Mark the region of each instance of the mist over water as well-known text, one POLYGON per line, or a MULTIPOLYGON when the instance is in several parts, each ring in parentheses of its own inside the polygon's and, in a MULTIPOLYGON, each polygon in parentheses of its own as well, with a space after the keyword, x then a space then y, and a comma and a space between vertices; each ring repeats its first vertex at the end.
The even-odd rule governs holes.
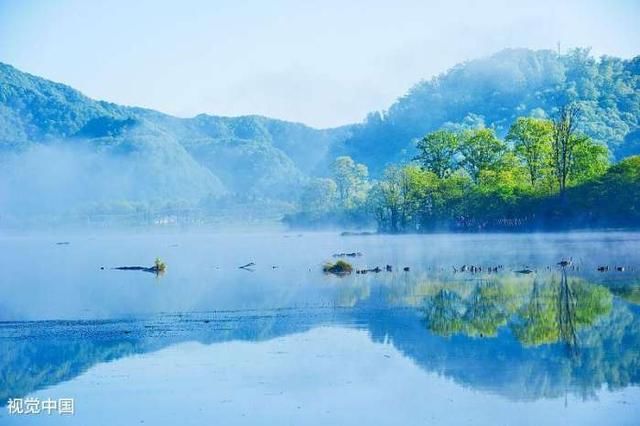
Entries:
POLYGON ((129 317, 147 313, 332 306, 336 304, 335 291, 348 286, 377 286, 406 281, 428 281, 431 276, 463 281, 487 278, 483 275, 453 274, 463 265, 504 266, 503 274, 514 275, 514 271, 529 268, 540 273, 558 272, 557 262, 563 259, 573 259, 573 274, 598 282, 632 281, 639 273, 640 234, 588 232, 535 234, 452 234, 343 237, 336 233, 254 232, 139 232, 132 235, 124 232, 84 233, 61 233, 49 236, 8 236, 0 239, 0 249, 5 255, 0 258, 0 291, 8 292, 12 297, 3 299, 0 315, 4 320, 87 319, 129 317), (355 275, 339 278, 321 274, 323 262, 334 260, 333 253, 362 252, 361 256, 349 260, 358 270, 392 265, 394 273, 355 275), (157 256, 167 263, 168 269, 164 276, 156 277, 152 274, 114 270, 110 268, 126 265, 150 266, 157 256), (612 271, 606 274, 598 273, 597 266, 609 265, 612 271), (249 271, 237 268, 248 263, 256 263, 249 271), (625 266, 625 273, 616 273, 615 266, 625 266), (408 274, 401 270, 406 266, 411 268, 408 274))
POLYGON ((154 159, 150 162, 144 148, 138 146, 139 152, 119 152, 117 147, 98 148, 90 146, 88 142, 78 139, 71 143, 65 142, 37 145, 32 146, 25 152, 0 156, 0 166, 3 177, 0 181, 0 203, 4 227, 32 222, 37 225, 46 225, 61 216, 62 222, 71 225, 83 224, 84 215, 97 211, 106 214, 130 210, 132 206, 146 207, 179 201, 195 203, 208 196, 221 194, 221 184, 217 178, 184 154, 182 167, 189 167, 189 174, 180 175, 180 170, 172 170, 181 159, 174 157, 173 147, 164 147, 154 153, 154 159))

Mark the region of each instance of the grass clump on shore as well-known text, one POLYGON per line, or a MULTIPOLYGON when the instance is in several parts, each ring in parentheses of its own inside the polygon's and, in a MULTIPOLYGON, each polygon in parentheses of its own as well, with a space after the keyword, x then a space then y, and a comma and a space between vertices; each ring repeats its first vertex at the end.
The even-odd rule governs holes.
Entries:
POLYGON ((352 273, 353 269, 351 264, 343 260, 339 260, 334 263, 328 261, 323 267, 323 272, 328 273, 332 273, 338 275, 343 275, 352 273))

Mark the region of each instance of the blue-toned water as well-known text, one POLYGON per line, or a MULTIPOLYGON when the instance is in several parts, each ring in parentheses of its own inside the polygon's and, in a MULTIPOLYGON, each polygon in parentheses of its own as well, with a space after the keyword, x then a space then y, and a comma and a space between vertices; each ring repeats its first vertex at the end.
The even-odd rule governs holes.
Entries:
POLYGON ((74 398, 74 414, 10 414, 7 406, 0 414, 0 424, 196 424, 639 424, 640 420, 640 233, 600 233, 491 235, 341 236, 336 233, 133 233, 0 237, 0 400, 74 398), (321 273, 322 265, 339 252, 362 252, 362 256, 344 258, 358 269, 392 266, 392 272, 332 276, 321 273), (168 264, 165 274, 110 269, 127 265, 151 266, 157 255, 168 264), (561 258, 572 261, 564 270, 556 265, 561 258), (471 273, 470 266, 483 268, 471 273))

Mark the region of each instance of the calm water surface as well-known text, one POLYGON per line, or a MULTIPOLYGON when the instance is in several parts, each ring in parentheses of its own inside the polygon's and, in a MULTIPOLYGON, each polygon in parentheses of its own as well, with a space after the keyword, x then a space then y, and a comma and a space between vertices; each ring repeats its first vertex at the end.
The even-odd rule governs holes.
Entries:
POLYGON ((590 233, 518 235, 342 236, 335 233, 174 233, 134 233, 0 237, 0 400, 4 405, 9 398, 75 398, 75 415, 9 415, 6 408, 0 412, 0 424, 156 425, 197 424, 408 424, 640 424, 640 233, 590 233), (333 277, 321 273, 322 264, 338 252, 362 252, 362 256, 347 259, 359 269, 391 265, 394 271, 333 277), (110 269, 126 265, 150 266, 157 255, 169 265, 165 275, 110 269), (482 272, 462 272, 462 265, 481 266, 482 272), (564 269, 556 265, 560 259, 571 259, 572 265, 564 269), (498 272, 487 273, 488 267, 500 266, 498 272), (598 272, 598 266, 609 266, 609 272, 598 272), (252 262, 250 271, 237 267, 252 262), (529 275, 514 272, 530 268, 529 275))

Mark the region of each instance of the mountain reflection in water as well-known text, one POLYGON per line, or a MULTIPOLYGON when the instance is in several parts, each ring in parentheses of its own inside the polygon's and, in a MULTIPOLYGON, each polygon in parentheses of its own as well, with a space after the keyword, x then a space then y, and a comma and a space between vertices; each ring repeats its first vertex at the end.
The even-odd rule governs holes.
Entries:
POLYGON ((334 306, 269 310, 249 310, 167 314, 156 314, 127 320, 0 322, 0 400, 24 396, 40 389, 73 379, 95 365, 131 355, 152 352, 181 342, 196 341, 206 344, 238 340, 262 341, 326 326, 365 329, 373 342, 387 342, 426 371, 437 373, 473 389, 495 393, 513 400, 532 400, 572 394, 589 399, 604 386, 613 389, 639 384, 640 378, 640 322, 636 296, 638 284, 612 285, 596 284, 562 269, 537 274, 519 275, 508 272, 497 274, 459 275, 440 273, 372 275, 344 281, 334 287, 334 306))

